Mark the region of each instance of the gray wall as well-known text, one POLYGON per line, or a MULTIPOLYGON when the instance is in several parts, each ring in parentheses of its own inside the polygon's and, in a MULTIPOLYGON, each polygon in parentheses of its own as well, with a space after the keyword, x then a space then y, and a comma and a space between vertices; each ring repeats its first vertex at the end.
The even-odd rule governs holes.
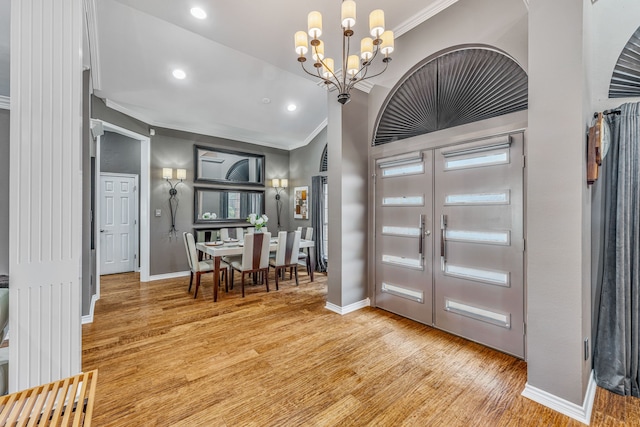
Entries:
POLYGON ((327 302, 339 307, 343 307, 366 300, 368 292, 367 268, 369 259, 367 255, 368 239, 368 163, 366 154, 369 145, 367 135, 368 95, 358 90, 352 90, 350 102, 343 106, 336 101, 334 93, 328 93, 329 101, 329 116, 327 133, 329 142, 328 155, 329 228, 328 239, 329 253, 327 302))
POLYGON ((101 138, 100 157, 100 171, 105 172, 129 174, 135 174, 140 175, 141 165, 141 143, 139 141, 117 133, 106 131, 101 138))
POLYGON ((327 176, 327 172, 319 172, 322 153, 328 141, 327 136, 327 128, 325 127, 310 143, 305 146, 295 149, 290 152, 289 172, 289 187, 287 191, 288 194, 283 204, 283 214, 286 208, 292 209, 289 213, 291 217, 291 228, 295 229, 300 226, 305 227, 312 225, 311 214, 311 209, 309 209, 309 219, 305 220, 293 218, 293 202, 289 204, 289 197, 293 197, 293 188, 299 186, 309 186, 309 194, 311 191, 311 177, 321 175, 327 176))
MULTIPOLYGON (((0 109, 0 188, 9 189, 10 141, 10 129, 9 131, 10 115, 9 110, 0 109)), ((0 203, 0 274, 9 274, 9 207, 7 202, 0 203)), ((8 195, 5 199, 8 200, 8 195)))
MULTIPOLYGON (((282 150, 226 139, 155 127, 155 136, 151 136, 150 187, 150 275, 189 271, 181 235, 183 231, 192 232, 193 228, 194 145, 201 145, 265 155, 265 176, 267 181, 272 178, 288 177, 289 163, 289 152, 282 150), (169 236, 170 220, 168 200, 169 196, 169 186, 162 176, 162 167, 183 168, 187 169, 187 178, 184 183, 177 186, 179 204, 175 227, 180 231, 177 236, 169 236), (155 209, 161 209, 161 217, 155 217, 155 209)), ((92 117, 103 120, 107 122, 144 135, 149 135, 149 126, 144 123, 108 108, 101 99, 94 97, 92 117)), ((274 198, 275 190, 265 186, 266 204, 266 214, 270 217, 268 227, 274 230, 276 214, 274 198)), ((290 216, 285 204, 283 208, 281 222, 283 229, 290 229, 290 216)), ((238 224, 249 226, 246 221, 238 224)), ((201 186, 214 187, 210 185, 201 186)), ((257 187, 246 187, 252 189, 257 187)))

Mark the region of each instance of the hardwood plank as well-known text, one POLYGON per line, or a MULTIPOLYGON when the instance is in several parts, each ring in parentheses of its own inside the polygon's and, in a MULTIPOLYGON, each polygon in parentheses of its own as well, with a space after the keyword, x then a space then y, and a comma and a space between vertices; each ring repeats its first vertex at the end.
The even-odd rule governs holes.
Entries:
MULTIPOLYGON (((299 287, 294 280, 282 280, 279 291, 266 292, 263 285, 246 286, 247 298, 241 298, 239 286, 228 293, 220 292, 218 303, 213 303, 212 279, 206 276, 196 299, 187 290, 189 277, 140 284, 137 273, 101 277, 101 299, 97 302, 93 324, 83 325, 83 370, 100 370, 93 412, 94 425, 107 426, 331 426, 335 425, 422 426, 577 426, 581 424, 521 396, 526 380, 526 362, 385 311, 368 307, 342 317, 325 309, 326 275, 316 275, 313 283, 301 268, 299 287)), ((640 425, 639 399, 624 398, 598 388, 592 426, 640 425)))

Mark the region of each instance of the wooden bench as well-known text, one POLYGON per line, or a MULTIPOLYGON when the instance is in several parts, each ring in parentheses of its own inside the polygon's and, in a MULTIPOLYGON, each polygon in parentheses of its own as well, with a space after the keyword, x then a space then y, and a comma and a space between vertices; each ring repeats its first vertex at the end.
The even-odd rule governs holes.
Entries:
POLYGON ((97 369, 89 372, 79 374, 75 376, 0 397, 0 426, 91 426, 91 421, 97 381, 97 369))

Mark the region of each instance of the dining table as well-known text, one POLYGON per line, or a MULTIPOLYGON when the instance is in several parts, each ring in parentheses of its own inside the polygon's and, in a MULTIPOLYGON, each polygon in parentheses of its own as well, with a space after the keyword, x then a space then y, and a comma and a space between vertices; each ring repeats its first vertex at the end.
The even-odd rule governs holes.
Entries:
MULTIPOLYGON (((233 241, 217 241, 215 242, 200 242, 196 244, 197 250, 212 257, 214 266, 214 284, 219 284, 220 272, 220 261, 223 256, 243 255, 243 242, 233 241)), ((314 282, 315 258, 315 246, 313 240, 300 239, 300 249, 307 248, 310 265, 310 281, 314 282)), ((270 252, 275 252, 277 248, 278 238, 271 238, 270 243, 270 252)), ((217 303, 218 295, 218 286, 214 285, 213 300, 217 303)))

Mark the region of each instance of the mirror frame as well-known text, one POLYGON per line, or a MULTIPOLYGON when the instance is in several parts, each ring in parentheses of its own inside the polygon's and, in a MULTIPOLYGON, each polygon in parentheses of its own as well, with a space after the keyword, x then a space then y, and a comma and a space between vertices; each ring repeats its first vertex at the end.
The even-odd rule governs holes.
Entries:
POLYGON ((217 147, 213 147, 200 145, 194 145, 194 183, 225 185, 260 186, 265 187, 265 175, 266 163, 265 155, 244 152, 225 149, 221 149, 217 147), (198 150, 203 150, 220 153, 231 154, 248 158, 255 158, 261 160, 261 169, 259 172, 259 182, 233 181, 218 179, 199 178, 201 169, 198 154, 198 150))
POLYGON ((262 196, 261 206, 262 214, 265 214, 266 202, 266 195, 264 190, 259 190, 236 188, 233 189, 229 188, 219 188, 195 186, 193 187, 194 194, 194 209, 193 214, 194 220, 194 224, 237 224, 246 223, 248 227, 250 224, 246 222, 246 218, 226 218, 206 219, 198 218, 199 207, 198 204, 198 195, 200 191, 211 192, 220 192, 225 193, 240 192, 256 194, 261 194, 262 196))

